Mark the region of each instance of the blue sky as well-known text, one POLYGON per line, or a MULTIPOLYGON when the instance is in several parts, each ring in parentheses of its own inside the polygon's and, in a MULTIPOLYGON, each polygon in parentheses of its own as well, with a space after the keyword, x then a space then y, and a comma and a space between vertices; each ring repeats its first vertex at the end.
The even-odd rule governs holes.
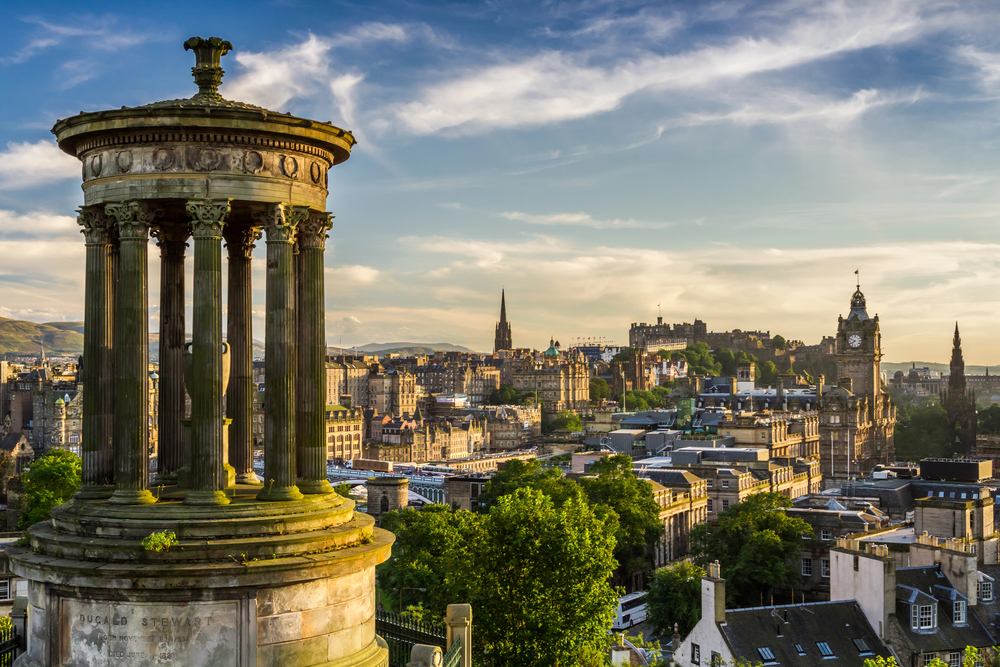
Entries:
MULTIPOLYGON (((667 321, 705 320, 711 330, 764 329, 811 343, 835 331, 838 315, 846 313, 857 267, 871 312, 879 312, 888 360, 947 360, 954 321, 961 322, 967 362, 995 364, 1000 300, 997 175, 1000 68, 1000 6, 973 2, 505 2, 471 3, 420 2, 100 3, 5 4, 0 22, 0 248, 0 315, 41 321, 82 317, 84 247, 72 215, 81 202, 78 162, 56 151, 48 130, 56 120, 79 112, 191 96, 193 57, 180 46, 191 35, 230 39, 223 96, 334 123, 354 131, 360 142, 350 160, 331 172, 328 208, 337 216, 327 256, 327 329, 330 342, 445 341, 490 350, 502 285, 506 289, 515 345, 544 346, 552 334, 566 344, 579 336, 626 340, 629 322, 655 320, 658 302, 667 321)), ((151 327, 157 328, 156 261, 151 262, 151 327)), ((263 282, 258 271, 255 309, 262 325, 263 282)))

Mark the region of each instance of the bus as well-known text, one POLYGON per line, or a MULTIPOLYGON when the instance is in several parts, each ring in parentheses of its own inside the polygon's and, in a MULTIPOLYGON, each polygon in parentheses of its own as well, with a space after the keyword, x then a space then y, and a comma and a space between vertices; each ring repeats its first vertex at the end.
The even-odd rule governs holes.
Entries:
POLYGON ((456 468, 450 466, 442 465, 425 464, 420 467, 423 473, 435 473, 447 475, 453 475, 459 472, 456 468))
POLYGON ((647 591, 639 591, 622 596, 619 600, 616 609, 616 617, 612 627, 613 630, 623 630, 646 620, 648 613, 648 609, 646 597, 647 591))

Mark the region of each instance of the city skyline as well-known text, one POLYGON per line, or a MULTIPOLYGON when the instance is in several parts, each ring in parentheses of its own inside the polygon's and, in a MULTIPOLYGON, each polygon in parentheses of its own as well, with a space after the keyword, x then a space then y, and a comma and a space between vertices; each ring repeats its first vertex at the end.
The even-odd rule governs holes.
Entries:
MULTIPOLYGON (((187 36, 216 34, 234 43, 221 93, 226 97, 339 124, 360 140, 351 159, 331 176, 329 209, 337 216, 327 256, 327 342, 447 342, 489 352, 505 287, 514 345, 545 349, 549 338, 604 337, 625 343, 630 322, 655 321, 659 302, 665 322, 704 320, 711 330, 762 329, 811 344, 836 331, 837 315, 846 315, 856 268, 872 314, 880 314, 887 361, 947 361, 955 320, 959 321, 968 364, 992 364, 1000 279, 989 224, 996 221, 996 104, 1000 67, 997 10, 986 4, 903 3, 793 3, 626 5, 573 6, 502 3, 481 6, 387 3, 338 5, 335 12, 310 3, 254 3, 244 13, 200 6, 189 21, 177 10, 154 7, 128 22, 124 3, 108 3, 101 15, 78 14, 65 2, 6 9, 0 75, 11 100, 0 126, 0 276, 5 290, 0 316, 39 321, 82 318, 83 244, 72 212, 81 202, 78 161, 56 151, 48 130, 56 120, 77 113, 191 95, 190 57, 177 47, 187 36)), ((263 331, 263 243, 255 252, 255 329, 263 331)), ((151 331, 156 329, 158 262, 150 258, 151 331)))

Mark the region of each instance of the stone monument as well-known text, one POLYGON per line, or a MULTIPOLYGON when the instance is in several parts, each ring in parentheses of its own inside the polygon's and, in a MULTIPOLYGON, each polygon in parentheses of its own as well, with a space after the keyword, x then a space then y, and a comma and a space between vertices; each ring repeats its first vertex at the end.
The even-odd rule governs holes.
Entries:
POLYGON ((84 202, 78 217, 86 243, 83 484, 72 501, 52 510, 52 520, 29 528, 29 546, 8 548, 12 570, 29 581, 28 650, 16 663, 19 667, 281 666, 374 667, 388 665, 386 644, 375 634, 374 567, 389 557, 393 537, 332 490, 326 478, 324 281, 324 246, 332 218, 325 210, 329 168, 348 159, 355 140, 349 132, 330 125, 224 99, 218 92, 223 74, 219 61, 233 46, 219 38, 195 38, 183 44, 197 55, 193 74, 200 91, 191 98, 77 115, 54 125, 59 148, 82 161, 84 202), (263 233, 266 240, 265 425, 263 481, 257 479, 252 466, 251 249, 263 233), (159 455, 158 485, 150 489, 147 410, 148 356, 147 255, 150 235, 156 240, 161 256, 159 455), (184 262, 189 246, 193 255, 193 322, 185 323, 184 262), (223 243, 228 255, 228 305, 224 342, 222 313, 223 243), (185 386, 191 397, 190 440, 185 449, 185 386), (185 383, 185 333, 191 330, 189 382, 185 383), (159 551, 142 542, 157 533, 159 551))

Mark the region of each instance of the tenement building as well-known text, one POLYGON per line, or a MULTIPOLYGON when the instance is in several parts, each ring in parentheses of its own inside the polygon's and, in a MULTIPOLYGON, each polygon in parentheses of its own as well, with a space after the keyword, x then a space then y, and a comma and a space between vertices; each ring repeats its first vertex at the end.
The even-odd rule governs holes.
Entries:
POLYGON ((537 394, 538 402, 547 415, 554 415, 562 410, 585 410, 589 404, 589 383, 590 379, 587 358, 581 353, 574 351, 562 352, 558 349, 556 341, 552 341, 549 348, 543 353, 525 355, 512 360, 512 382, 515 389, 524 393, 537 394))
POLYGON ((388 663, 388 647, 375 633, 375 566, 389 558, 393 537, 331 488, 326 476, 327 442, 324 304, 324 247, 332 223, 326 205, 329 169, 348 159, 355 142, 351 133, 331 125, 224 99, 218 91, 223 75, 220 58, 234 47, 222 39, 194 37, 183 44, 196 55, 193 72, 199 91, 190 98, 80 114, 58 121, 53 128, 59 148, 82 162, 83 202, 79 215, 85 259, 82 437, 82 483, 72 501, 51 510, 51 520, 28 528, 26 545, 6 547, 12 572, 28 581, 28 647, 18 665, 115 665, 161 661, 193 667, 271 665, 371 667, 388 663), (265 303, 264 480, 258 480, 251 466, 253 250, 262 237, 265 303), (148 256, 152 237, 160 254, 159 485, 155 496, 149 489, 148 256), (142 541, 153 533, 172 534, 176 541, 159 552, 145 549, 142 541), (193 268, 192 290, 185 285, 185 268, 193 268), (186 392, 190 394, 191 420, 185 420, 186 392), (192 303, 192 319, 187 321, 184 304, 192 303), (228 282, 228 303, 223 302, 223 280, 228 282))

